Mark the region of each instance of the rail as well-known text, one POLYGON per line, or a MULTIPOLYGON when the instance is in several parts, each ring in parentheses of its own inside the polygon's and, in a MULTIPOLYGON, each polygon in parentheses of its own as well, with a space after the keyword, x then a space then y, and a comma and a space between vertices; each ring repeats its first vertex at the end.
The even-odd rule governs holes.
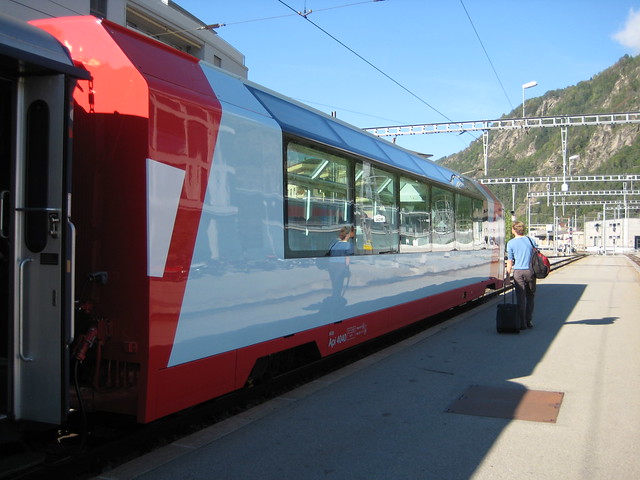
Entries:
POLYGON ((634 254, 626 254, 627 257, 635 263, 640 266, 640 257, 634 254))
POLYGON ((551 265, 551 271, 553 271, 570 264, 583 258, 587 256, 586 254, 575 254, 575 255, 560 257, 549 257, 551 265))

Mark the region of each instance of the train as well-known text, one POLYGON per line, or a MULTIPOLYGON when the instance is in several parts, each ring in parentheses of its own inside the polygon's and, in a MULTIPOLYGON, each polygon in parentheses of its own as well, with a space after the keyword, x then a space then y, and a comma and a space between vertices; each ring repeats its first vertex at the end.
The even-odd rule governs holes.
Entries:
POLYGON ((122 26, 91 16, 49 18, 26 23, 0 16, 0 267, 1 273, 0 422, 15 424, 61 425, 79 409, 123 415, 142 425, 260 382, 278 372, 340 352, 483 296, 489 288, 501 288, 504 276, 504 208, 498 199, 483 185, 418 154, 122 26), (337 241, 348 241, 344 256, 331 254, 337 241))

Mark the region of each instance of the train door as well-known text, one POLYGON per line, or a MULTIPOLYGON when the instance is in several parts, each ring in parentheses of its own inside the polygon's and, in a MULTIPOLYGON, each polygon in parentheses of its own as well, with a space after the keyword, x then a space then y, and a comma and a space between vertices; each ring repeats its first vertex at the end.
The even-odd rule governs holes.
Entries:
POLYGON ((1 193, 0 254, 0 296, 2 344, 0 348, 0 364, 2 368, 3 396, 0 414, 18 419, 59 424, 67 409, 67 346, 71 336, 68 262, 66 189, 64 156, 66 148, 65 136, 68 126, 66 121, 67 101, 65 76, 60 74, 7 77, 0 81, 0 154, 0 189, 1 193))
POLYGON ((11 282, 9 274, 9 231, 8 224, 10 191, 11 187, 11 143, 12 93, 11 82, 6 79, 0 78, 0 393, 0 418, 6 417, 9 410, 10 396, 9 356, 11 339, 9 324, 10 292, 9 286, 11 282))

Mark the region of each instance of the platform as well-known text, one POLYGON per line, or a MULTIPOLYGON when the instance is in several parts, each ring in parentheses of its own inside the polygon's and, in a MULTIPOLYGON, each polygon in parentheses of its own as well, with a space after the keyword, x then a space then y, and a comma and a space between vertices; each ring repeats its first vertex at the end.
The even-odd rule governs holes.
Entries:
POLYGON ((640 308, 640 269, 624 256, 589 256, 539 281, 533 329, 517 334, 496 334, 495 311, 500 298, 339 371, 246 412, 100 475, 101 480, 154 479, 295 480, 336 479, 354 480, 483 479, 640 479, 640 308))

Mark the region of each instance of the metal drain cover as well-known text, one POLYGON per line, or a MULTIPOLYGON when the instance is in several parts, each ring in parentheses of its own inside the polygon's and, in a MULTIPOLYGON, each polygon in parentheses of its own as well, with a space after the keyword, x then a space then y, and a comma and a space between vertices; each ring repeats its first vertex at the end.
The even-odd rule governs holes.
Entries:
POLYGON ((452 403, 446 411, 450 413, 532 421, 541 422, 555 423, 557 418, 564 394, 563 392, 553 392, 513 388, 514 387, 492 387, 472 385, 463 393, 461 397, 452 403))

